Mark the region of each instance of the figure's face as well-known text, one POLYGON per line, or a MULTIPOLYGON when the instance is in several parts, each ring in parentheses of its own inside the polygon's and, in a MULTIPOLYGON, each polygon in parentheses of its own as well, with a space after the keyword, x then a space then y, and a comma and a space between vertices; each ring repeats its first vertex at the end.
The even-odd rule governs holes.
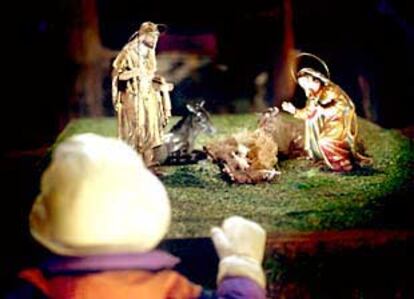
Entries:
POLYGON ((310 75, 303 75, 298 78, 298 83, 304 90, 306 94, 313 93, 317 93, 321 88, 321 82, 317 79, 310 75))
POLYGON ((151 50, 154 51, 158 40, 158 36, 159 36, 158 32, 150 32, 139 36, 138 41, 138 50, 140 54, 144 56, 148 56, 149 55, 151 50))
POLYGON ((150 32, 152 33, 147 33, 142 36, 139 37, 140 40, 143 45, 150 49, 155 49, 158 39, 159 34, 156 32, 150 32))

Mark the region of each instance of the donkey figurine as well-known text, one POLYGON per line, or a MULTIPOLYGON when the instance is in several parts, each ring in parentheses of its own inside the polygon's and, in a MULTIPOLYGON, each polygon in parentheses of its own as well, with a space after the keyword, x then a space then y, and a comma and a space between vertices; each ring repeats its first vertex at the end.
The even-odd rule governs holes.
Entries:
POLYGON ((163 136, 163 143, 159 148, 156 154, 159 164, 186 164, 195 163, 206 158, 205 152, 194 149, 196 137, 201 133, 214 134, 216 131, 210 119, 210 115, 204 107, 204 101, 201 101, 194 104, 187 104, 186 106, 189 113, 176 123, 170 131, 163 136))

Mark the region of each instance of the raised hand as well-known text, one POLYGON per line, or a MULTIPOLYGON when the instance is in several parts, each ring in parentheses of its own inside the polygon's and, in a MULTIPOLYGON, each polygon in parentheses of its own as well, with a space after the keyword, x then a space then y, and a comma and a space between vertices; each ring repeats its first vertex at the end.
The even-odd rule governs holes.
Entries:
POLYGON ((296 110, 296 108, 292 103, 284 101, 282 104, 282 109, 287 112, 291 114, 295 114, 296 110))
POLYGON ((220 282, 224 277, 231 276, 236 276, 247 277, 257 282, 260 286, 264 287, 265 283, 265 277, 261 265, 264 253, 266 237, 266 232, 259 224, 239 216, 232 216, 224 221, 221 227, 214 227, 211 231, 212 239, 220 260, 218 279, 220 282))

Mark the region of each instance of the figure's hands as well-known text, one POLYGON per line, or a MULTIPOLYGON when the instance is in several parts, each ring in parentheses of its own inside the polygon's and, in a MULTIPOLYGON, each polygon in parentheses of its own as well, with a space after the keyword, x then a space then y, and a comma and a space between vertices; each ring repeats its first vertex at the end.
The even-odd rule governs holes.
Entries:
POLYGON ((117 101, 116 102, 114 106, 115 111, 118 112, 121 110, 122 105, 120 101, 119 100, 117 101))
POLYGON ((291 114, 295 114, 296 110, 295 106, 292 103, 288 102, 283 102, 282 105, 282 109, 287 112, 291 114))
POLYGON ((119 75, 119 79, 124 81, 129 80, 133 78, 139 77, 139 69, 137 68, 133 68, 133 69, 121 72, 119 75))
POLYGON ((159 75, 160 74, 155 74, 153 78, 153 82, 160 84, 158 85, 163 85, 164 88, 168 91, 172 91, 174 87, 175 86, 171 83, 168 83, 163 76, 159 75))
POLYGON ((163 118, 162 121, 162 126, 165 127, 167 126, 168 122, 171 117, 171 112, 168 110, 163 113, 165 113, 163 118))
POLYGON ((174 84, 166 82, 165 78, 159 75, 155 75, 153 79, 153 83, 155 84, 157 89, 163 92, 169 92, 173 90, 174 88, 174 84))
POLYGON ((174 88, 174 84, 170 83, 166 83, 166 90, 168 91, 172 91, 174 88))
POLYGON ((217 251, 220 261, 218 277, 218 283, 226 276, 238 276, 247 277, 257 282, 260 286, 265 287, 265 276, 261 265, 264 253, 266 237, 266 233, 260 225, 254 222, 238 216, 232 216, 224 221, 221 228, 217 227, 212 228, 211 233, 213 242, 217 251))

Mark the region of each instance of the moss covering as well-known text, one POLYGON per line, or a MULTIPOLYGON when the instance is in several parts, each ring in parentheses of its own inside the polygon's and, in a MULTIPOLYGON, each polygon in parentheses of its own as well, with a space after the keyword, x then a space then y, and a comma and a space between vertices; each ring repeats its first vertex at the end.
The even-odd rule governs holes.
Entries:
MULTIPOLYGON (((170 195, 173 209, 173 222, 168 237, 175 238, 208 236, 210 227, 219 224, 225 217, 235 214, 242 215, 259 222, 269 231, 341 229, 382 225, 379 217, 388 201, 393 200, 393 195, 403 190, 412 179, 414 155, 413 142, 406 138, 396 131, 383 129, 360 118, 360 136, 364 141, 367 153, 374 158, 373 168, 356 170, 348 174, 339 174, 312 168, 310 162, 303 160, 295 160, 281 161, 279 165, 282 175, 275 182, 256 185, 232 185, 221 179, 218 167, 207 161, 194 165, 164 167, 165 175, 162 179, 166 186, 170 195)), ((198 140, 198 146, 213 139, 243 130, 256 128, 256 115, 229 115, 225 116, 213 116, 212 120, 219 133, 213 136, 201 135, 198 140)), ((116 136, 116 120, 112 118, 82 119, 72 121, 58 138, 57 143, 75 133, 92 132, 108 136, 116 136)))

